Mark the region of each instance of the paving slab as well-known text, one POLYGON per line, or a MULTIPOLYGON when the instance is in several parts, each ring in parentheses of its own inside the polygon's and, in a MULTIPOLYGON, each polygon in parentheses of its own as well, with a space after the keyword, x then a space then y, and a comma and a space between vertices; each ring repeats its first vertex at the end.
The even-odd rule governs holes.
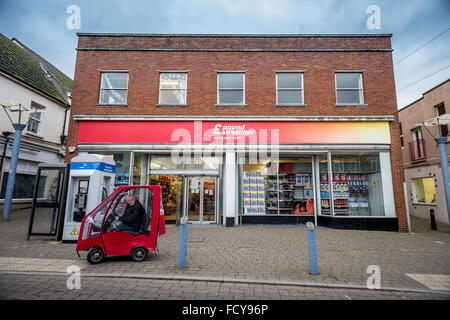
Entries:
POLYGON ((310 275, 309 267, 306 229, 302 226, 242 226, 231 228, 216 225, 202 226, 188 225, 187 269, 178 269, 179 228, 174 225, 167 225, 167 234, 161 237, 158 243, 159 253, 138 264, 125 257, 112 257, 97 265, 90 265, 86 260, 86 252, 81 252, 81 259, 76 255, 75 244, 60 243, 51 238, 33 237, 27 242, 26 235, 29 217, 28 210, 11 213, 11 221, 0 221, 0 273, 5 275, 9 272, 43 272, 66 273, 69 266, 76 266, 81 269, 81 274, 96 277, 160 279, 164 281, 175 280, 251 284, 308 286, 322 288, 367 288, 367 282, 372 273, 368 272, 369 266, 378 266, 380 271, 381 288, 413 290, 417 292, 438 291, 442 293, 450 292, 448 283, 450 275, 450 233, 430 231, 422 224, 415 232, 409 233, 345 230, 316 228, 317 253, 319 266, 319 275, 310 275))

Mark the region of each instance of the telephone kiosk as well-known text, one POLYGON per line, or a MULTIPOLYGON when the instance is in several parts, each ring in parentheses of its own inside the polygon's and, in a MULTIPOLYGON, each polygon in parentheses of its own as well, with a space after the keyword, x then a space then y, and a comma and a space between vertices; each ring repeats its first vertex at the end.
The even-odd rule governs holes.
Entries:
POLYGON ((107 197, 114 191, 115 167, 115 163, 113 159, 107 156, 95 154, 85 154, 73 158, 70 165, 69 183, 67 193, 66 211, 62 241, 77 241, 80 229, 82 219, 94 209, 107 197))

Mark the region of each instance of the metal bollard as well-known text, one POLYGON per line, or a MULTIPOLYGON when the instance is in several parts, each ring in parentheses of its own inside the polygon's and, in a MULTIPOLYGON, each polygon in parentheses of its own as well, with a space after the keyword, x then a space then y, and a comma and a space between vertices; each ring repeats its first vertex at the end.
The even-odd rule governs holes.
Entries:
POLYGON ((188 225, 188 218, 187 216, 183 216, 180 220, 180 229, 179 250, 179 269, 186 269, 186 261, 187 245, 188 225))
POLYGON ((434 209, 430 209, 430 213, 431 227, 432 230, 437 230, 437 226, 435 218, 434 209))
POLYGON ((310 222, 307 222, 306 227, 307 227, 308 247, 309 260, 310 268, 310 273, 314 275, 315 275, 319 274, 316 247, 314 224, 310 222))

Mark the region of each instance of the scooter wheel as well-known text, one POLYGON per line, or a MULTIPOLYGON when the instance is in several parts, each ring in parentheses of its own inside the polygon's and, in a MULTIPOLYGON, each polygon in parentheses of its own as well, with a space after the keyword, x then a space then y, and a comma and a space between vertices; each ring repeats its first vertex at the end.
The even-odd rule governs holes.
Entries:
POLYGON ((97 247, 94 247, 90 249, 87 255, 87 261, 91 264, 97 264, 103 261, 104 257, 104 254, 101 248, 97 247))
POLYGON ((145 261, 148 255, 148 251, 146 248, 142 247, 134 247, 131 253, 131 259, 136 262, 140 262, 145 261))

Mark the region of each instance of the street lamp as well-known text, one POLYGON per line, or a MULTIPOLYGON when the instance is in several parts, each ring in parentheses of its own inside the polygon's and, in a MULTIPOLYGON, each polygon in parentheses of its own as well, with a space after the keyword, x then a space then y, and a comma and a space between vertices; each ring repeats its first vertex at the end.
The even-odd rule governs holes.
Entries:
MULTIPOLYGON (((24 116, 23 118, 22 113, 26 112, 30 112, 30 109, 25 108, 22 104, 13 102, 2 102, 1 104, 11 123, 15 131, 14 138, 13 148, 10 163, 10 171, 8 177, 6 190, 4 207, 3 212, 3 220, 9 220, 12 199, 14 190, 14 186, 18 159, 20 146, 22 131, 26 126, 29 120, 29 116, 23 124, 24 116)), ((36 108, 33 114, 36 114, 37 110, 36 108)))
POLYGON ((429 126, 433 126, 448 125, 450 122, 450 114, 444 114, 425 121, 420 124, 424 126, 437 143, 439 148, 441 165, 442 172, 443 176, 444 188, 446 198, 447 212, 449 220, 449 226, 450 224, 450 178, 449 174, 447 156, 446 147, 447 137, 440 136, 435 138, 431 132, 426 128, 429 126))

